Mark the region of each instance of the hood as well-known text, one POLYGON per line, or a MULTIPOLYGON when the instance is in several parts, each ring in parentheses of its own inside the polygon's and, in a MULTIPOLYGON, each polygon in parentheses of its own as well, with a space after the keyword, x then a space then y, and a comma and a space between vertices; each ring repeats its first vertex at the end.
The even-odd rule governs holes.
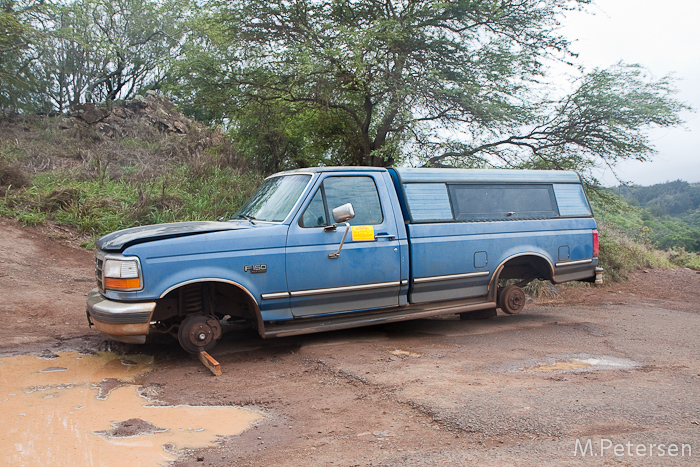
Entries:
POLYGON ((114 232, 106 235, 98 239, 96 244, 99 249, 106 251, 121 251, 125 248, 135 244, 170 238, 180 237, 212 232, 244 229, 251 228, 247 225, 241 225, 241 223, 205 221, 199 221, 197 222, 188 222, 161 224, 137 227, 127 229, 114 232))

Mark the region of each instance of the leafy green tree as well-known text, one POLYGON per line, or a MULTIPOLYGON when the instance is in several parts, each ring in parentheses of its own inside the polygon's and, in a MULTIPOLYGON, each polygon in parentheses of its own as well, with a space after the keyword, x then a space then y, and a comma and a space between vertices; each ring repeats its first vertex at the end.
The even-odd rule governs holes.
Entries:
POLYGON ((679 180, 653 185, 648 187, 640 186, 636 186, 620 187, 619 189, 629 203, 635 202, 649 210, 656 216, 663 216, 667 215, 677 217, 687 215, 699 209, 700 209, 700 185, 696 184, 691 184, 685 181, 679 180))
POLYGON ((34 107, 32 100, 37 97, 33 91, 36 85, 37 79, 35 71, 36 49, 33 44, 38 40, 39 33, 31 24, 31 15, 36 6, 33 2, 23 2, 19 4, 12 0, 0 0, 0 111, 16 111, 34 107))
POLYGON ((9 90, 9 85, 8 81, 14 81, 15 75, 15 70, 19 67, 20 57, 19 53, 25 44, 24 38, 25 28, 18 19, 14 10, 14 1, 2 0, 0 2, 0 107, 4 109, 9 104, 9 100, 6 94, 9 90))
MULTIPOLYGON (((0 0, 0 53, 4 54, 21 48, 26 45, 25 36, 27 27, 19 19, 15 10, 15 2, 10 0, 0 0)), ((6 70, 0 70, 0 76, 5 76, 6 70)))
POLYGON ((645 159, 653 149, 641 130, 650 125, 665 126, 679 124, 678 111, 685 107, 672 98, 673 88, 670 79, 652 80, 639 67, 619 65, 608 70, 596 70, 583 77, 572 94, 562 99, 548 100, 545 79, 548 63, 574 60, 558 28, 562 14, 584 7, 591 0, 522 0, 515 2, 488 0, 433 1, 429 0, 237 0, 225 1, 209 0, 198 21, 200 38, 182 63, 184 70, 177 96, 193 109, 199 101, 217 110, 213 118, 231 122, 244 113, 251 119, 255 109, 269 108, 271 101, 292 120, 295 115, 323 114, 313 135, 299 148, 302 155, 313 145, 334 149, 328 152, 345 164, 388 165, 408 160, 414 164, 437 166, 571 167, 585 169, 595 164, 614 165, 618 160, 630 158, 645 159))
POLYGON ((326 138, 321 132, 329 129, 334 124, 342 124, 337 121, 324 119, 324 113, 307 109, 294 103, 271 101, 251 101, 237 116, 235 123, 230 132, 237 145, 238 153, 255 162, 257 170, 267 174, 289 169, 321 165, 342 165, 342 158, 336 158, 337 149, 332 146, 333 138, 326 138), (307 143, 313 140, 313 144, 307 143))
POLYGON ((146 89, 158 87, 165 77, 168 61, 178 54, 184 37, 183 18, 188 14, 190 7, 188 0, 77 0, 70 2, 57 0, 52 3, 46 3, 40 14, 36 16, 36 21, 48 34, 48 39, 39 47, 41 54, 41 71, 47 85, 47 93, 55 110, 62 111, 72 105, 88 102, 101 102, 130 98, 146 89))

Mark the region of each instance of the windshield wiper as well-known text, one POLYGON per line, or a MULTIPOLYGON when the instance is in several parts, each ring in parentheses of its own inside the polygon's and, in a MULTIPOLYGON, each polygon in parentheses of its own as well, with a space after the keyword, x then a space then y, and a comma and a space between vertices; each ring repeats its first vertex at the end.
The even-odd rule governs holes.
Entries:
POLYGON ((256 220, 253 216, 249 216, 244 214, 238 214, 237 217, 239 219, 244 219, 251 223, 253 225, 255 225, 256 224, 252 221, 256 220))

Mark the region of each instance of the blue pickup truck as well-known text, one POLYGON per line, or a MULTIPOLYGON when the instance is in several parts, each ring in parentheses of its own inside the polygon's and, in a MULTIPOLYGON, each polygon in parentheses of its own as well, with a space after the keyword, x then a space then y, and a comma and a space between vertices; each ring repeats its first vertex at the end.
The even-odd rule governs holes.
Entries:
POLYGON ((173 334, 185 350, 193 353, 209 350, 220 338, 227 323, 247 323, 264 338, 286 336, 450 314, 468 318, 475 313, 495 316, 497 307, 507 314, 519 313, 527 301, 522 288, 532 280, 601 282, 603 269, 598 268, 598 231, 578 173, 561 171, 479 170, 348 167, 326 167, 288 171, 270 176, 234 219, 216 222, 188 222, 131 228, 106 235, 97 240, 96 261, 97 287, 87 295, 88 322, 117 342, 144 343, 151 333, 173 334))

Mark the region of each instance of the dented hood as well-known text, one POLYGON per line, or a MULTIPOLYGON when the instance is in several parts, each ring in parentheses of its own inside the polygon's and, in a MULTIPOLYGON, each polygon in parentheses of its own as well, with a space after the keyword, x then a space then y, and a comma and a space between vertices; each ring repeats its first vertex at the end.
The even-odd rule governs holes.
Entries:
POLYGON ((161 224, 137 227, 127 229, 118 231, 105 235, 97 240, 97 247, 102 250, 107 251, 121 251, 125 248, 132 245, 157 240, 194 235, 204 233, 231 230, 246 229, 251 227, 237 222, 227 222, 199 221, 197 222, 188 222, 161 224))

